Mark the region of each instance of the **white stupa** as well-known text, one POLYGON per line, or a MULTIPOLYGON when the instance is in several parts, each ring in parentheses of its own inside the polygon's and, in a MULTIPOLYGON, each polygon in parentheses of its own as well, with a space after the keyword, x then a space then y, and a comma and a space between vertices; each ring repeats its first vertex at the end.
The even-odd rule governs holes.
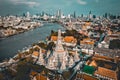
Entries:
MULTIPOLYGON (((61 35, 61 30, 58 30, 58 38, 55 49, 53 52, 52 58, 49 58, 48 61, 49 61, 48 65, 54 63, 53 67, 52 68, 56 69, 60 69, 61 70, 66 69, 66 67, 68 60, 68 54, 66 50, 65 51, 62 44, 61 35), (53 61, 51 61, 49 60, 53 59, 53 61), (51 62, 53 63, 50 63, 51 62)), ((51 67, 51 66, 50 65, 50 67, 51 67)), ((49 67, 48 66, 48 68, 49 68, 49 67)))
POLYGON ((45 65, 45 59, 44 61, 42 50, 40 49, 39 55, 38 59, 37 64, 41 65, 45 65))

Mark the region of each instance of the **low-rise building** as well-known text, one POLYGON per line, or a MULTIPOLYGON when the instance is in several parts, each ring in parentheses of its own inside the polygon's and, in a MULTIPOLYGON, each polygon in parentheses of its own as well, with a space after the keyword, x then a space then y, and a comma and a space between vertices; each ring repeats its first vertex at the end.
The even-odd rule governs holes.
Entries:
POLYGON ((31 80, 48 80, 50 79, 46 76, 45 75, 44 71, 43 71, 40 73, 33 71, 31 71, 30 76, 31 80))
POLYGON ((32 54, 33 59, 34 58, 38 58, 39 54, 39 52, 38 51, 34 51, 32 54))
POLYGON ((86 65, 93 66, 95 69, 94 76, 96 76, 100 79, 114 80, 119 80, 117 79, 118 77, 118 67, 116 63, 114 63, 114 58, 111 58, 103 56, 96 55, 94 56, 89 60, 86 62, 86 65))
POLYGON ((94 44, 94 40, 93 40, 89 38, 85 38, 87 39, 82 39, 84 40, 80 41, 80 44, 82 52, 84 52, 88 54, 93 54, 94 50, 93 52, 94 44))
POLYGON ((65 45, 68 46, 75 46, 77 42, 76 38, 75 38, 72 36, 65 36, 65 38, 63 40, 65 45))
MULTIPOLYGON (((61 43, 67 46, 75 46, 77 42, 76 38, 75 38, 72 36, 64 36, 66 37, 62 37, 61 41, 62 39, 63 43, 61 43)), ((55 44, 58 38, 57 36, 51 36, 51 42, 52 40, 55 44)))
POLYGON ((117 75, 116 71, 111 70, 106 68, 101 67, 97 67, 99 68, 95 71, 95 75, 100 78, 102 79, 113 80, 119 80, 117 79, 117 75))
POLYGON ((81 72, 83 73, 78 72, 77 73, 74 80, 100 80, 98 78, 88 74, 81 72))

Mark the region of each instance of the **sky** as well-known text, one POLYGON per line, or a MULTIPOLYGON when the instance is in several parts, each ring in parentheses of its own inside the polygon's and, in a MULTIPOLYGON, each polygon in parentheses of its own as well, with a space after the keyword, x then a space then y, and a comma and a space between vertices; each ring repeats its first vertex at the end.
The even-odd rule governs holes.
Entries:
POLYGON ((0 13, 1 17, 3 15, 9 15, 7 14, 15 15, 17 14, 18 15, 28 12, 28 11, 32 14, 34 14, 39 13, 43 11, 51 14, 55 14, 58 9, 62 9, 61 10, 65 15, 70 14, 71 14, 75 11, 77 15, 85 14, 86 16, 90 10, 93 14, 100 15, 104 14, 105 12, 119 15, 120 13, 120 8, 119 3, 120 5, 120 0, 0 0, 0 13))

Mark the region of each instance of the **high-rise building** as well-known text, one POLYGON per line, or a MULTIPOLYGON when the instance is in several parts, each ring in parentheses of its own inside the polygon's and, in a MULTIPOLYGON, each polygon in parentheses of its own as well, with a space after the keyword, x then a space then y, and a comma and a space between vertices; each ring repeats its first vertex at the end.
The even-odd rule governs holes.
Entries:
POLYGON ((73 17, 76 18, 76 12, 74 11, 73 17))
POLYGON ((88 17, 89 20, 93 19, 92 18, 92 12, 90 10, 88 17))
POLYGON ((57 10, 56 18, 57 16, 57 18, 61 18, 61 9, 59 9, 60 10, 57 10))
POLYGON ((28 18, 30 18, 30 13, 28 11, 26 14, 27 19, 28 18))

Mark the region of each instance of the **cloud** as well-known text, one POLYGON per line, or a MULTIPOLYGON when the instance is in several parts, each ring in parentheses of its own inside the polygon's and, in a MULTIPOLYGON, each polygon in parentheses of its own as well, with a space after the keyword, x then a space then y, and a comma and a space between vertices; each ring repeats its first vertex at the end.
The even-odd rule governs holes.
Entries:
POLYGON ((9 0, 15 5, 22 5, 20 4, 26 5, 30 7, 39 6, 41 4, 39 3, 34 1, 30 1, 30 0, 29 1, 25 0, 9 0))
POLYGON ((86 5, 88 3, 86 1, 82 0, 77 0, 78 3, 82 5, 86 5))
POLYGON ((96 3, 100 2, 98 1, 100 0, 95 0, 96 3))

